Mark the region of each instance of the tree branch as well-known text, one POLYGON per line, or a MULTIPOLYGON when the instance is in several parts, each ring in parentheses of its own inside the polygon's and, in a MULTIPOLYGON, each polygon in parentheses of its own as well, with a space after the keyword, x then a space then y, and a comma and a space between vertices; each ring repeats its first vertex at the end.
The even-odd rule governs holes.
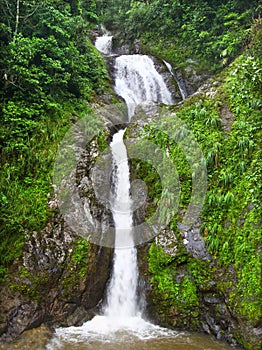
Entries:
POLYGON ((30 14, 24 16, 20 16, 20 18, 24 18, 22 19, 26 20, 36 12, 40 6, 41 5, 43 4, 41 3, 40 2, 30 14))
POLYGON ((14 15, 10 8, 10 7, 7 0, 5 0, 6 6, 8 11, 12 18, 13 16, 14 18, 14 15))

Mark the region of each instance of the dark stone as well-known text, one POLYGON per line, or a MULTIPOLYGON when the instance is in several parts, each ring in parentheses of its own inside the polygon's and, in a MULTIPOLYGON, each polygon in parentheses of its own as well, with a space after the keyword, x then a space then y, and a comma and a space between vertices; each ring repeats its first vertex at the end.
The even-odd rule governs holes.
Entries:
POLYGON ((171 92, 172 96, 174 105, 175 104, 183 100, 178 86, 175 78, 168 69, 164 62, 164 61, 156 59, 155 57, 150 56, 151 58, 154 62, 156 70, 160 73, 163 78, 168 89, 171 92))
POLYGON ((189 228, 185 228, 185 225, 178 224, 178 228, 180 231, 184 239, 183 241, 185 246, 188 253, 192 254, 193 257, 196 258, 203 260, 212 260, 212 256, 208 253, 206 249, 204 240, 201 234, 200 235, 200 230, 198 226, 200 225, 200 222, 196 222, 193 227, 189 228), (181 230, 181 227, 183 227, 183 230, 181 230))
POLYGON ((189 60, 187 61, 187 65, 184 69, 178 68, 174 68, 173 70, 177 81, 179 85, 181 85, 185 95, 185 98, 193 94, 211 77, 210 73, 198 70, 198 62, 196 61, 189 60))
POLYGON ((204 298, 204 302, 208 304, 219 304, 220 300, 221 299, 216 296, 214 296, 210 295, 212 296, 205 295, 204 298))
POLYGON ((7 317, 6 322, 7 326, 4 334, 1 338, 1 341, 5 342, 13 339, 27 329, 34 328, 40 326, 44 319, 44 314, 43 310, 37 303, 33 302, 24 303, 15 308, 11 309, 7 317))

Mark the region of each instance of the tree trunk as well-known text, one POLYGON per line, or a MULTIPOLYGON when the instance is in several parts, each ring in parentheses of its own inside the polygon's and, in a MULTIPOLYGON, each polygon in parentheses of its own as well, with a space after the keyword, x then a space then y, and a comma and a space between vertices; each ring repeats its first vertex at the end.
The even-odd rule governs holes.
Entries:
POLYGON ((15 28, 14 32, 13 41, 15 41, 18 31, 19 19, 20 4, 20 0, 17 0, 16 5, 16 15, 15 28))

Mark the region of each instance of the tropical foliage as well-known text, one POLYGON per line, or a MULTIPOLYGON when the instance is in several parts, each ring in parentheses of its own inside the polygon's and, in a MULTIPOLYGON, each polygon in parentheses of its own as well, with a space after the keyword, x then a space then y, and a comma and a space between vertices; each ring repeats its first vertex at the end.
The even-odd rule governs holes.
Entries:
POLYGON ((117 32, 121 28, 121 35, 126 42, 128 40, 141 39, 145 51, 148 51, 165 59, 177 65, 185 64, 186 59, 199 59, 205 67, 216 69, 222 65, 229 62, 237 55, 249 33, 250 21, 255 17, 259 15, 259 0, 246 1, 228 0, 221 1, 171 0, 137 0, 113 1, 108 0, 104 1, 103 14, 104 23, 110 28, 117 32))
MULTIPOLYGON (((262 34, 259 0, 190 1, 186 0, 73 0, 69 1, 57 0, 40 1, 30 0, 0 0, 0 104, 0 143, 1 147, 0 196, 0 276, 4 277, 8 266, 21 252, 25 233, 43 229, 50 215, 48 201, 52 195, 51 181, 54 158, 59 143, 72 122, 90 110, 89 103, 94 101, 98 95, 109 89, 108 76, 104 62, 88 38, 89 30, 101 22, 116 33, 120 41, 132 43, 139 38, 142 50, 167 60, 175 66, 186 66, 189 58, 195 60, 207 70, 217 70, 226 66, 225 70, 213 79, 212 95, 202 93, 187 99, 184 103, 170 108, 170 123, 174 113, 192 130, 204 154, 207 164, 209 186, 201 218, 202 224, 201 230, 208 249, 215 259, 218 268, 233 266, 237 274, 238 283, 230 293, 229 306, 248 320, 257 320, 261 316, 259 306, 261 263, 261 209, 259 201, 261 197, 261 51, 262 34)), ((184 311, 188 304, 194 318, 199 304, 197 289, 215 275, 208 262, 197 262, 185 252, 177 258, 182 265, 187 258, 188 275, 178 283, 176 279, 176 263, 155 244, 151 244, 148 261, 153 289, 157 302, 167 306, 174 305, 184 311)), ((140 135, 151 140, 166 152, 177 168, 181 184, 180 210, 171 222, 170 227, 182 248, 181 238, 177 228, 177 221, 181 220, 190 200, 192 175, 185 156, 174 140, 169 140, 167 134, 159 131, 159 121, 139 131, 140 135)), ((133 163, 136 175, 148 183, 150 202, 147 209, 149 214, 155 210, 161 197, 161 178, 148 162, 133 163)), ((85 274, 86 243, 80 240, 72 258, 81 265, 81 274, 85 274)), ((221 295, 227 286, 221 284, 221 295)), ((103 147, 105 140, 99 140, 103 147)))
POLYGON ((102 58, 88 39, 88 32, 97 22, 96 5, 95 1, 33 1, 10 1, 0 0, 0 68, 1 72, 0 87, 0 115, 1 125, 0 134, 1 156, 0 191, 1 209, 0 213, 1 221, 0 227, 1 233, 0 256, 3 273, 9 264, 19 253, 23 243, 24 231, 40 230, 45 224, 49 214, 47 202, 51 194, 51 173, 56 149, 65 132, 70 125, 70 118, 83 115, 88 109, 88 102, 94 100, 95 96, 102 93, 108 84, 108 75, 102 58))

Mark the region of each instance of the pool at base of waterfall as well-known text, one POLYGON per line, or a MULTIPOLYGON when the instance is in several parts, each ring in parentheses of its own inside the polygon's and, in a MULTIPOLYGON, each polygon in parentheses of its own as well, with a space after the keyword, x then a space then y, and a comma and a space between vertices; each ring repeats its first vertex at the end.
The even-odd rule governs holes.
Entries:
POLYGON ((113 318, 105 316, 95 316, 92 320, 85 323, 80 327, 57 328, 51 340, 47 346, 46 350, 139 350, 222 350, 228 350, 232 348, 226 344, 215 340, 206 335, 199 334, 195 334, 167 329, 153 324, 139 317, 132 317, 127 319, 123 318, 113 318))

